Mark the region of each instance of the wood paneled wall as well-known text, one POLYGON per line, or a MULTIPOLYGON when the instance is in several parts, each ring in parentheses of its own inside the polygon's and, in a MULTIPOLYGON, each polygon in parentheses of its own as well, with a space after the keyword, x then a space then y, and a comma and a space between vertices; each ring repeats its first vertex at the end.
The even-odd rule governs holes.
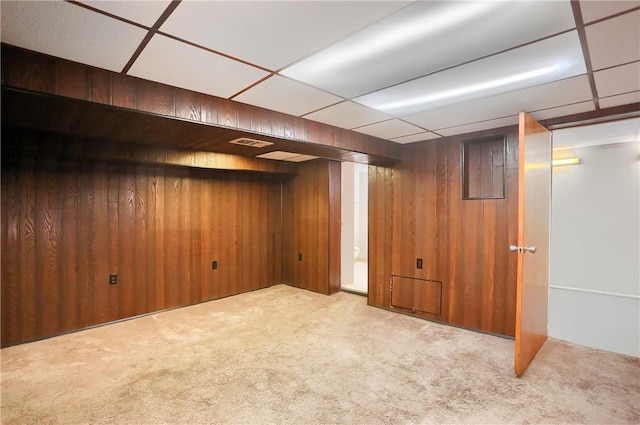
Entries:
POLYGON ((295 286, 326 294, 331 294, 340 291, 340 174, 341 168, 339 162, 324 160, 315 160, 310 162, 301 163, 298 168, 298 174, 283 184, 283 221, 284 225, 283 256, 283 282, 295 286))
MULTIPOLYGON (((177 306, 186 305, 239 293, 282 282, 281 177, 262 174, 228 173, 193 168, 69 158, 53 160, 47 154, 6 151, 2 154, 2 345, 6 346, 110 321, 177 306), (108 285, 109 274, 118 274, 118 284, 108 285), (213 260, 218 261, 218 270, 211 270, 213 260)), ((4 138, 3 147, 11 142, 4 138)))
POLYGON ((252 172, 284 174, 294 174, 296 168, 291 163, 231 154, 212 152, 179 150, 163 147, 116 142, 99 139, 89 139, 81 137, 71 137, 53 133, 12 127, 2 127, 3 142, 2 147, 4 152, 13 152, 18 155, 41 156, 52 160, 76 158, 81 160, 100 161, 114 161, 209 169, 210 170, 252 172))
POLYGON ((403 162, 392 168, 369 166, 369 304, 385 308, 390 306, 389 282, 392 275, 423 279, 442 281, 442 309, 440 315, 415 313, 422 317, 475 329, 511 336, 515 333, 516 256, 509 255, 508 246, 515 240, 517 233, 517 127, 511 127, 403 146, 403 162), (506 197, 501 199, 462 200, 462 180, 461 149, 463 140, 500 135, 506 135, 506 197), (423 269, 416 269, 416 258, 423 258, 423 269))
MULTIPOLYGON (((343 152, 345 160, 357 161, 397 159, 399 154, 398 145, 383 139, 309 120, 229 100, 161 84, 9 46, 2 44, 2 86, 96 103, 169 118, 192 123, 204 124, 198 132, 201 138, 197 144, 185 147, 184 140, 176 132, 180 127, 168 124, 163 130, 174 135, 172 147, 214 151, 218 145, 227 145, 229 139, 219 140, 215 128, 239 130, 278 138, 303 142, 301 146, 319 146, 339 148, 343 152)), ((59 119, 71 119, 70 128, 78 124, 73 121, 75 117, 68 115, 59 119)), ((97 125, 117 127, 118 123, 99 123, 97 125)))

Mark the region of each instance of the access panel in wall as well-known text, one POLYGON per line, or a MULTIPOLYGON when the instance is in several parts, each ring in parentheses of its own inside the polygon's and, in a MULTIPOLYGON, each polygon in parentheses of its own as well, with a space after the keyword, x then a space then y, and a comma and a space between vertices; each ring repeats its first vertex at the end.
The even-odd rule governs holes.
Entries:
POLYGON ((505 197, 505 141, 504 136, 492 136, 494 137, 467 140, 462 142, 463 184, 463 199, 500 199, 505 197))
POLYGON ((392 279, 390 287, 391 295, 391 308, 396 308, 405 310, 409 310, 414 313, 417 312, 431 314, 437 316, 441 315, 442 295, 442 282, 428 279, 419 279, 394 275, 392 279))

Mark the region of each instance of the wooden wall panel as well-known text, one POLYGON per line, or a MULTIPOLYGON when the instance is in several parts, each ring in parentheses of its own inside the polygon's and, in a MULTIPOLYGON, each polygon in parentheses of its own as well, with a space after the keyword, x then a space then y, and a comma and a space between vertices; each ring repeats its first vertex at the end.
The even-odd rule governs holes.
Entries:
POLYGON ((292 181, 285 181, 282 186, 282 279, 283 283, 294 285, 297 280, 298 262, 297 239, 292 231, 297 228, 298 222, 299 214, 294 214, 293 202, 294 190, 293 192, 294 184, 292 181))
POLYGON ((144 266, 144 262, 140 263, 136 257, 135 245, 136 231, 135 200, 135 169, 131 167, 120 167, 118 178, 119 182, 118 189, 118 231, 119 235, 118 242, 119 263, 117 267, 119 296, 120 300, 118 319, 136 315, 136 287, 135 274, 137 267, 144 266))
POLYGON ((393 170, 387 167, 369 166, 368 209, 368 221, 369 225, 368 244, 368 304, 387 308, 390 304, 389 284, 392 272, 392 255, 395 251, 389 248, 393 246, 393 218, 392 209, 394 205, 392 182, 393 170))
POLYGON ((36 193, 35 237, 36 260, 35 274, 36 278, 36 289, 35 294, 38 317, 47 317, 49 320, 36 320, 36 331, 45 335, 55 334, 65 329, 61 326, 62 314, 62 306, 61 299, 64 295, 61 279, 61 268, 64 264, 60 258, 62 246, 60 242, 62 222, 62 196, 60 192, 61 182, 61 170, 42 167, 37 170, 35 183, 36 193))
POLYGON ((442 319, 448 323, 464 316, 464 286, 462 285, 464 269, 468 264, 460 252, 465 241, 464 237, 461 217, 462 213, 462 184, 455 184, 461 180, 461 168, 459 151, 460 147, 458 143, 453 142, 444 145, 444 159, 447 163, 447 177, 444 188, 447 205, 446 214, 445 212, 447 237, 440 242, 444 244, 444 267, 442 281, 448 296, 443 299, 443 303, 448 305, 448 315, 442 319))
POLYGON ((2 168, 2 346, 33 340, 97 324, 177 306, 186 305, 264 287, 282 282, 281 176, 232 173, 156 164, 117 163, 93 160, 51 158, 46 152, 10 150, 13 143, 28 145, 43 134, 24 132, 16 139, 3 139, 2 168), (118 284, 109 286, 108 274, 118 274, 118 284), (218 270, 211 270, 212 260, 218 261, 218 270))
MULTIPOLYGON (((29 255, 22 252, 24 246, 29 243, 30 239, 21 237, 21 223, 27 222, 23 217, 22 221, 19 213, 31 210, 28 206, 17 202, 4 203, 1 216, 2 222, 1 255, 2 255, 1 308, 3 313, 18 318, 10 325, 3 326, 3 331, 7 338, 13 340, 21 340, 23 328, 29 328, 25 322, 20 326, 21 304, 20 291, 11 290, 10 282, 16 282, 21 283, 21 268, 23 259, 28 259, 29 255)), ((2 178, 2 194, 8 199, 19 200, 20 174, 14 173, 2 178)))
MULTIPOLYGON (((109 249, 110 245, 109 224, 109 180, 108 165, 104 163, 96 163, 85 171, 85 175, 93 174, 92 201, 85 206, 93 214, 94 222, 94 231, 89 233, 93 243, 87 248, 95 262, 95 267, 88 276, 87 282, 102 282, 110 273, 110 260, 109 249)), ((91 310, 93 314, 92 318, 87 320, 85 326, 95 323, 106 323, 110 318, 110 285, 92 285, 93 297, 90 303, 85 308, 91 310)))
POLYGON ((442 281, 442 307, 440 315, 415 312, 417 316, 490 332, 513 336, 515 315, 515 256, 508 256, 508 246, 514 235, 517 224, 513 211, 517 209, 517 159, 513 154, 517 149, 517 128, 505 128, 404 146, 402 152, 403 162, 393 167, 369 167, 369 304, 390 309, 389 282, 391 275, 442 281), (507 138, 506 199, 462 200, 462 183, 461 149, 463 140, 505 134, 507 138), (416 269, 416 258, 423 258, 423 269, 416 269))
MULTIPOLYGON (((397 160, 399 151, 397 144, 371 136, 221 98, 201 94, 44 55, 2 44, 2 84, 7 87, 98 103, 140 112, 154 114, 179 120, 167 120, 162 129, 165 133, 184 131, 185 126, 180 126, 175 122, 183 121, 206 124, 200 131, 206 132, 208 140, 226 144, 230 140, 225 137, 216 141, 214 126, 221 127, 303 142, 296 146, 312 156, 313 145, 339 148, 344 150, 335 154, 346 159, 386 162, 397 160), (353 152, 361 152, 365 154, 352 156, 353 152)), ((70 122, 57 128, 67 128, 83 124, 66 111, 59 118, 63 120, 68 118, 70 122)), ((192 148, 183 144, 180 137, 170 138, 173 147, 192 148)), ((145 134, 144 126, 138 122, 136 130, 125 123, 124 127, 145 134)))
POLYGON ((84 228, 85 224, 80 222, 80 209, 81 201, 79 197, 79 171, 77 167, 69 167, 67 172, 61 175, 61 198, 63 202, 62 208, 61 233, 65 239, 69 238, 74 243, 61 244, 62 256, 62 273, 60 281, 64 283, 64 293, 60 301, 61 309, 64 313, 61 317, 62 328, 65 329, 82 322, 79 316, 79 311, 82 307, 82 293, 83 287, 81 278, 78 248, 82 249, 83 241, 80 236, 81 227, 84 228))
MULTIPOLYGON (((20 208, 18 214, 14 216, 19 220, 17 224, 9 223, 9 228, 17 228, 19 240, 17 241, 19 249, 15 265, 19 268, 19 297, 20 303, 16 306, 20 328, 17 333, 22 338, 31 338, 37 334, 43 324, 37 322, 36 313, 36 302, 38 298, 39 290, 36 278, 36 195, 35 189, 37 174, 32 160, 24 159, 20 169, 21 173, 14 180, 17 185, 16 191, 13 195, 17 196, 15 204, 20 208)), ((7 244, 3 254, 12 252, 9 248, 12 245, 7 244)), ((3 299, 5 295, 5 284, 9 283, 3 277, 3 299)), ((7 182, 2 178, 3 188, 8 187, 3 184, 11 184, 11 179, 7 182)), ((3 271, 8 264, 3 261, 3 271)), ((9 204, 2 202, 3 206, 9 204)))
POLYGON ((95 225, 94 182, 94 174, 83 164, 78 167, 77 184, 77 203, 76 210, 78 215, 77 244, 78 260, 77 279, 79 283, 77 297, 81 301, 74 306, 78 311, 78 322, 85 326, 94 322, 92 305, 94 304, 94 288, 86 283, 96 279, 94 273, 96 269, 95 243, 94 236, 96 229, 95 225))
MULTIPOLYGON (((437 187, 436 173, 437 169, 437 144, 415 145, 406 146, 403 155, 403 162, 398 166, 394 168, 392 188, 394 192, 392 206, 393 223, 392 254, 392 274, 410 278, 440 280, 437 272, 438 268, 437 262, 439 246, 437 223, 438 214, 436 201, 437 187), (422 269, 417 268, 417 259, 422 259, 423 265, 422 269)), ((421 316, 433 319, 441 318, 432 314, 420 313, 421 316)))
POLYGON ((15 139, 20 138, 21 144, 9 144, 3 147, 3 151, 8 152, 25 153, 31 155, 47 156, 53 160, 74 158, 82 160, 92 160, 110 162, 126 162, 175 166, 230 171, 250 171, 280 174, 294 174, 295 167, 288 162, 246 157, 238 155, 199 151, 184 151, 162 147, 154 147, 146 145, 127 144, 102 140, 67 137, 44 132, 10 127, 2 127, 3 137, 7 139, 15 139))
POLYGON ((329 276, 329 294, 333 294, 341 291, 341 193, 341 163, 333 161, 329 161, 329 185, 328 200, 329 204, 328 217, 328 235, 329 239, 328 244, 329 262, 328 260, 329 276))
POLYGON ((340 163, 324 160, 315 160, 299 164, 298 174, 283 184, 283 282, 299 287, 326 294, 330 294, 339 291, 340 263, 340 163), (301 253, 302 259, 298 259, 301 253))
MULTIPOLYGON (((455 167, 450 166, 448 151, 448 145, 444 143, 440 143, 436 145, 436 167, 434 176, 435 180, 435 202, 436 214, 435 227, 437 246, 436 245, 435 261, 436 267, 434 275, 442 277, 444 279, 449 276, 449 272, 452 267, 448 253, 448 249, 444 249, 443 243, 449 243, 449 233, 450 235, 449 218, 451 212, 449 208, 449 187, 451 182, 455 181, 455 167)), ((454 296, 451 284, 442 284, 440 289, 442 298, 440 320, 449 317, 449 310, 450 302, 446 302, 454 296)))

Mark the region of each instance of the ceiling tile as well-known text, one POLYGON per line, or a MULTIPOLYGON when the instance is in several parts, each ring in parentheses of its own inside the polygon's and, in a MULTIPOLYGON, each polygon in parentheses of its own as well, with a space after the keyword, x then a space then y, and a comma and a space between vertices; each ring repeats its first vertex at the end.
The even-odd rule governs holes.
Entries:
POLYGON ((162 31, 271 70, 277 70, 334 42, 384 16, 405 6, 408 2, 350 1, 219 1, 193 2, 183 1, 161 27, 162 31))
POLYGON ((117 72, 123 69, 147 33, 144 29, 116 20, 67 2, 59 1, 3 1, 1 7, 2 16, 1 23, 1 38, 4 43, 117 72))
POLYGON ((596 1, 592 0, 584 1, 586 0, 581 0, 580 5, 584 23, 589 23, 599 19, 603 18, 640 6, 640 0, 624 0, 620 1, 610 0, 602 0, 596 1))
POLYGON ((348 98, 354 97, 445 68, 472 60, 564 31, 576 27, 569 1, 543 2, 538 1, 484 2, 453 2, 431 1, 418 2, 284 70, 282 74, 348 98))
POLYGON ((605 97, 620 94, 627 92, 640 90, 640 61, 600 71, 594 73, 597 91, 599 97, 605 97))
POLYGON ((522 90, 464 103, 404 117, 405 120, 430 130, 436 130, 462 124, 494 119, 517 114, 521 111, 535 111, 573 104, 590 100, 592 96, 588 78, 583 75, 522 90))
POLYGON ((146 47, 130 69, 129 74, 138 77, 215 96, 227 98, 238 92, 247 86, 266 76, 267 72, 186 44, 160 35, 155 35, 146 47))
POLYGON ((134 22, 144 25, 151 28, 171 2, 167 0, 156 0, 152 1, 144 0, 130 1, 132 0, 124 1, 111 0, 109 1, 102 0, 96 1, 93 0, 89 1, 80 1, 89 6, 134 22))
POLYGON ((417 127, 413 125, 397 119, 395 119, 386 121, 358 128, 353 130, 366 134, 384 139, 392 139, 419 133, 424 133, 424 129, 417 127))
POLYGON ((411 143, 441 138, 442 137, 438 135, 430 132, 425 132, 413 135, 400 137, 391 139, 391 141, 402 144, 411 143))
POLYGON ((355 99, 355 101, 380 110, 394 116, 401 116, 446 106, 464 101, 469 101, 537 85, 560 79, 586 73, 584 61, 576 31, 567 33, 497 55, 369 94, 355 99))
POLYGON ((591 25, 585 28, 593 70, 598 70, 609 67, 640 60, 640 10, 591 25))
POLYGON ((363 126, 374 123, 388 120, 392 118, 384 113, 350 101, 346 101, 318 111, 305 116, 305 118, 321 122, 343 128, 350 129, 363 126))
POLYGON ((635 103, 640 103, 640 91, 634 91, 636 92, 627 93, 620 95, 602 98, 599 99, 599 103, 601 108, 606 108, 623 105, 635 103))
POLYGON ((518 118, 517 114, 512 116, 506 117, 498 119, 479 122, 458 126, 448 128, 437 131, 444 136, 450 136, 463 134, 472 132, 509 126, 518 124, 518 118))
POLYGON ((545 109, 537 111, 529 112, 536 120, 543 120, 576 114, 586 112, 595 111, 595 105, 593 101, 588 101, 586 102, 581 102, 569 105, 552 108, 545 109))
POLYGON ((553 131, 553 146, 555 150, 615 143, 622 143, 637 140, 640 129, 640 118, 635 118, 624 120, 560 129, 553 131))
POLYGON ((286 78, 275 75, 235 97, 233 100, 293 115, 300 116, 342 101, 343 99, 314 88, 286 78))

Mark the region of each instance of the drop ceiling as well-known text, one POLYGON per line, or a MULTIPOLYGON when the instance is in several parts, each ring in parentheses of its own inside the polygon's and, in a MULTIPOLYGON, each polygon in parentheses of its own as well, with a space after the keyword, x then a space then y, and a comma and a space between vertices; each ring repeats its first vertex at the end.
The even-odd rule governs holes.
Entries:
POLYGON ((553 132, 553 144, 554 150, 562 150, 621 143, 640 142, 640 118, 633 118, 631 119, 619 120, 611 122, 597 123, 588 125, 555 130, 553 132))
POLYGON ((518 123, 517 114, 523 110, 542 120, 640 102, 640 1, 625 1, 502 1, 449 2, 363 1, 9 1, 1 1, 1 40, 6 44, 161 83, 270 109, 401 143, 410 143, 518 123))

